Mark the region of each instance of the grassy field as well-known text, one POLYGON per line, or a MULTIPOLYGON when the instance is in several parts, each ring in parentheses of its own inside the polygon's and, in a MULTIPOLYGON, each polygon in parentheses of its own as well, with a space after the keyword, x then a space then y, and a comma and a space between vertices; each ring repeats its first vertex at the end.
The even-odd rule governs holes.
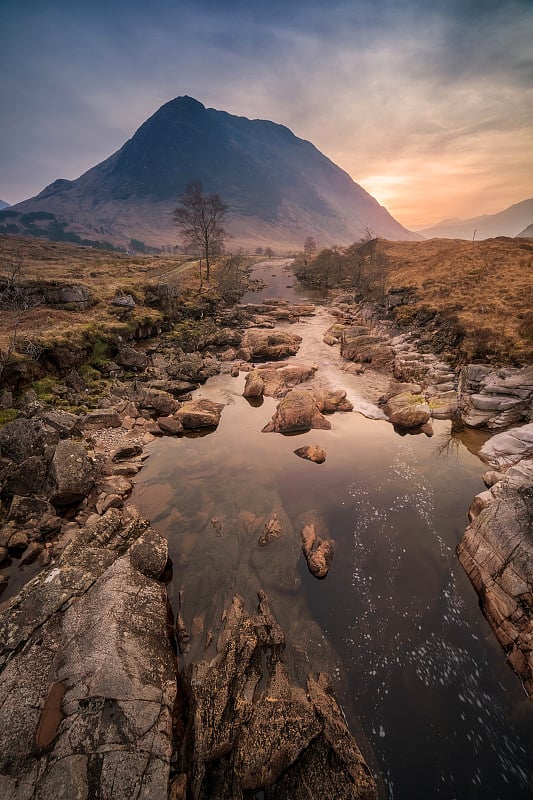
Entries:
POLYGON ((442 319, 455 322, 466 332, 463 344, 465 357, 486 354, 505 360, 529 363, 533 360, 533 240, 500 238, 474 242, 459 240, 435 239, 422 242, 384 242, 380 243, 390 262, 385 288, 412 287, 415 291, 414 302, 397 310, 397 319, 407 325, 422 309, 437 311, 442 319))
POLYGON ((161 316, 160 312, 142 305, 147 286, 176 281, 181 290, 194 286, 197 264, 184 256, 129 255, 38 239, 0 235, 0 277, 6 277, 14 266, 19 268, 16 278, 17 282, 38 281, 57 281, 61 283, 81 284, 89 288, 96 302, 91 308, 83 312, 40 306, 23 312, 4 310, 0 311, 0 347, 5 348, 11 336, 16 321, 18 326, 17 333, 18 338, 28 336, 44 340, 75 339, 90 327, 113 328, 119 321, 124 312, 110 304, 115 295, 132 294, 141 304, 129 314, 129 323, 154 320, 161 316))

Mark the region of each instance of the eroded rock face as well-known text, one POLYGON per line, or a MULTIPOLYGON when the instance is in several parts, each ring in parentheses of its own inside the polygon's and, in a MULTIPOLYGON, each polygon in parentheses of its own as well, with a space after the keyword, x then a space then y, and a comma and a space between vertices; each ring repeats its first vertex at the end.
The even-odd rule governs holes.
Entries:
POLYGON ((533 698, 533 461, 529 460, 509 469, 505 477, 479 496, 470 509, 472 521, 457 549, 458 558, 479 595, 482 609, 504 651, 511 666, 520 676, 529 696, 533 698))
POLYGON ((533 423, 512 429, 494 436, 485 443, 480 451, 480 457, 494 467, 506 467, 519 462, 523 459, 528 459, 533 457, 533 423))
POLYGON ((321 673, 317 678, 309 676, 305 690, 292 682, 284 662, 285 636, 271 611, 265 594, 260 592, 257 614, 249 614, 240 596, 235 596, 226 611, 216 642, 216 653, 213 658, 187 668, 183 676, 186 693, 194 713, 189 715, 185 736, 185 751, 190 752, 190 761, 182 766, 182 774, 187 776, 187 797, 193 800, 210 800, 215 797, 241 800, 268 787, 268 796, 273 800, 296 800, 377 798, 376 785, 364 760, 344 722, 339 708, 331 693, 327 677, 321 673))
POLYGON ((521 369, 509 367, 495 369, 485 365, 469 364, 461 372, 459 387, 459 412, 462 422, 471 427, 486 427, 497 430, 523 422, 529 422, 532 418, 533 384, 533 365, 521 369))
POLYGON ((243 350, 249 352, 251 360, 279 360, 296 354, 302 340, 300 336, 288 332, 277 330, 268 330, 248 329, 244 335, 241 346, 243 350))
POLYGON ((59 561, 24 587, 0 617, 0 795, 3 800, 29 800, 35 798, 111 797, 122 800, 143 796, 162 799, 167 797, 172 741, 172 711, 176 689, 172 652, 166 632, 166 591, 158 579, 167 561, 166 543, 141 520, 124 529, 117 512, 110 512, 96 526, 80 532, 67 547, 59 561))
POLYGON ((281 400, 271 421, 263 428, 263 432, 272 432, 289 433, 314 429, 323 429, 327 430, 331 428, 331 424, 320 412, 313 394, 305 390, 293 389, 281 400))

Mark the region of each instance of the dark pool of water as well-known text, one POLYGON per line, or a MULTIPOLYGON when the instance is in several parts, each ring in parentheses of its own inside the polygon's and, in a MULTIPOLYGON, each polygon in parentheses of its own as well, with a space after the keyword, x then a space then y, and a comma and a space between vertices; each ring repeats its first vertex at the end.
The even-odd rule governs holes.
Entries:
MULTIPOLYGON (((226 403, 219 429, 204 438, 161 439, 151 446, 151 457, 138 478, 133 500, 167 536, 175 566, 172 589, 174 606, 181 590, 189 626, 203 626, 213 602, 238 590, 251 600, 258 583, 267 582, 273 607, 292 637, 305 628, 310 632, 305 647, 314 665, 321 654, 334 673, 349 718, 357 717, 374 755, 389 797, 402 800, 420 798, 524 800, 533 796, 533 710, 480 611, 476 595, 454 554, 466 524, 466 511, 474 495, 481 490, 484 467, 474 453, 481 441, 478 433, 454 435, 449 422, 435 422, 435 436, 398 436, 387 422, 352 413, 332 415, 330 431, 314 431, 294 437, 260 433, 277 405, 271 398, 254 408, 242 396, 244 375, 234 380, 225 374, 209 381, 198 394, 226 403), (291 594, 277 590, 276 582, 286 579, 279 563, 257 562, 257 540, 246 535, 251 523, 276 510, 298 539, 298 519, 311 508, 320 513, 336 543, 335 561, 327 579, 319 583, 309 575, 300 557, 297 568, 302 587, 291 594), (318 466, 294 456, 293 449, 314 442, 325 448, 328 459, 318 466), (213 519, 221 529, 220 537, 213 532, 213 519), (328 647, 339 657, 334 667, 328 647)), ((348 387, 350 398, 357 403, 357 378, 342 375, 336 352, 321 345, 321 328, 328 321, 322 315, 295 328, 306 337, 302 350, 314 358, 328 381, 348 387)), ((301 299, 302 293, 282 267, 271 263, 263 271, 264 280, 275 282, 261 294, 301 299)))

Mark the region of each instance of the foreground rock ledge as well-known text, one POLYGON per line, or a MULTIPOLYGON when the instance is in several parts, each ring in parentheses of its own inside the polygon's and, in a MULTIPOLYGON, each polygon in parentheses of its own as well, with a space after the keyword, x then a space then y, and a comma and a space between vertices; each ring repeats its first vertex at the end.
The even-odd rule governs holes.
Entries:
POLYGON ((285 636, 271 611, 265 594, 259 591, 259 605, 255 615, 248 612, 241 597, 235 596, 224 614, 213 658, 187 668, 182 679, 190 710, 185 736, 185 752, 190 754, 186 770, 175 778, 176 796, 193 800, 209 800, 216 798, 243 800, 263 791, 270 800, 377 800, 376 785, 332 695, 327 676, 308 677, 305 691, 292 682, 284 660, 285 636))

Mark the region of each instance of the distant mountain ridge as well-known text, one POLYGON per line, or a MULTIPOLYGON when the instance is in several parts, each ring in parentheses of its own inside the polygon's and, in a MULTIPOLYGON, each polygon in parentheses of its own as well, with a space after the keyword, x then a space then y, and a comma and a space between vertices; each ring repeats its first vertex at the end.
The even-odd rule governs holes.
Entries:
POLYGON ((11 207, 10 206, 10 204, 2 200, 0 200, 0 210, 11 207))
MULTIPOLYGON (((153 246, 177 243, 178 237, 172 219, 172 211, 189 181, 200 178, 207 192, 218 191, 230 208, 227 227, 233 238, 232 246, 267 245, 300 249, 306 237, 313 234, 321 245, 350 243, 357 239, 369 228, 382 237, 392 239, 417 239, 421 238, 403 227, 376 200, 309 142, 298 138, 286 127, 269 121, 248 119, 205 107, 191 97, 180 97, 167 103, 151 116, 117 152, 73 181, 57 179, 35 197, 11 207, 10 212, 28 213, 43 212, 52 214, 75 235, 109 241, 126 247, 132 238, 153 246)), ((17 224, 12 214, 11 225, 17 224)), ((3 219, 0 211, 0 232, 3 219)))
POLYGON ((504 236, 515 237, 525 228, 533 222, 533 197, 511 206, 500 212, 489 215, 484 215, 464 220, 445 220, 432 227, 418 232, 427 239, 434 238, 455 238, 472 240, 475 232, 475 240, 504 236))
POLYGON ((519 233, 516 238, 533 238, 533 221, 529 226, 519 233))

